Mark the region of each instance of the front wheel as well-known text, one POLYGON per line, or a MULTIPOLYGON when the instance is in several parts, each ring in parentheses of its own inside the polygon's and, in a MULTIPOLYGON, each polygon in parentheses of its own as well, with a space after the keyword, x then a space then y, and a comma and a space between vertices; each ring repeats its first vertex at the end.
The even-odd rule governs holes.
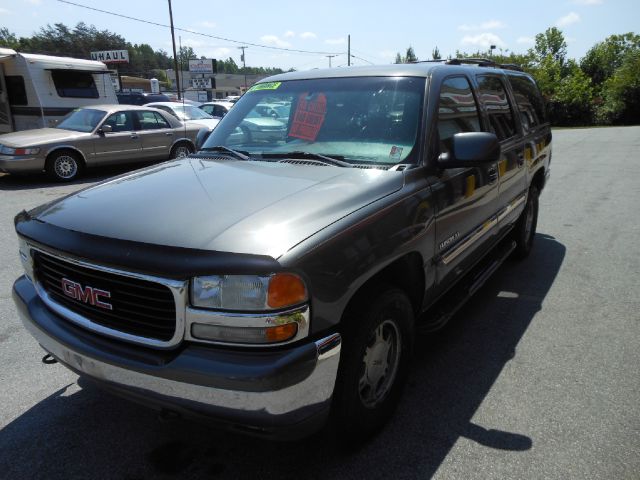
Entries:
POLYGON ((514 257, 522 259, 528 256, 532 248, 536 232, 537 224, 539 201, 539 192, 536 186, 532 185, 529 190, 526 205, 513 230, 513 238, 516 242, 516 247, 514 251, 514 257))
POLYGON ((334 396, 333 411, 334 421, 342 439, 353 441, 359 441, 367 438, 381 428, 393 413, 399 398, 406 376, 413 343, 413 308, 407 296, 402 290, 387 286, 378 286, 360 297, 344 320, 342 356, 334 396))
POLYGON ((77 153, 66 151, 61 151, 59 152, 54 152, 46 161, 45 169, 48 175, 57 181, 66 182, 76 179, 80 172, 82 167, 82 163, 77 153))

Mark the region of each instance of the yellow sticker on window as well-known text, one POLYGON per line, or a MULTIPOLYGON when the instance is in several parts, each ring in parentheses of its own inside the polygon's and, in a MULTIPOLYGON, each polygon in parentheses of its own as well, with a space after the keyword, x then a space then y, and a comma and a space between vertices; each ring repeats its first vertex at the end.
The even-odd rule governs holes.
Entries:
POLYGON ((281 82, 268 82, 264 83, 259 83, 252 86, 248 91, 249 92, 263 90, 274 90, 278 88, 281 84, 281 82))

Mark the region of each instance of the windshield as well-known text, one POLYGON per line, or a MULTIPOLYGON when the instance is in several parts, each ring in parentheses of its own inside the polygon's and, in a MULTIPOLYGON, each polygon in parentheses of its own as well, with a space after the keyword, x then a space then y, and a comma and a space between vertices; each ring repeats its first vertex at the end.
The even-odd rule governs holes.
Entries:
POLYGON ((422 113, 425 79, 409 77, 349 77, 264 83, 253 86, 228 113, 206 141, 203 149, 222 146, 246 152, 251 155, 282 156, 289 152, 323 155, 342 159, 353 164, 378 164, 417 163, 416 141, 422 113))
POLYGON ((172 107, 179 119, 184 120, 191 120, 210 119, 214 118, 201 109, 197 107, 189 105, 182 106, 176 106, 172 107))
POLYGON ((104 117, 106 112, 101 110, 84 108, 79 109, 76 109, 70 112, 57 124, 55 128, 70 130, 81 132, 92 132, 104 117))

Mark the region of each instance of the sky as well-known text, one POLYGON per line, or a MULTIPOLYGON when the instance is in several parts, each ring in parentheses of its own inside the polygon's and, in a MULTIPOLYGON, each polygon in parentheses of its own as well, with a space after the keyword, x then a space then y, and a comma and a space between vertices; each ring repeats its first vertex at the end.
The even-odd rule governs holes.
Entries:
MULTIPOLYGON (((610 0, 466 1, 396 0, 383 2, 376 0, 323 0, 318 3, 298 0, 258 1, 172 0, 174 26, 200 34, 176 31, 176 41, 193 48, 197 55, 212 58, 233 58, 240 65, 240 46, 247 45, 246 56, 247 65, 303 70, 317 68, 347 66, 347 35, 351 35, 352 65, 392 63, 397 52, 404 52, 411 45, 420 59, 429 59, 436 45, 442 56, 455 55, 456 50, 471 52, 488 49, 489 45, 515 52, 524 52, 533 45, 535 35, 554 25, 561 29, 567 42, 569 57, 579 59, 595 44, 610 35, 631 32, 640 33, 640 0, 610 0)), ((0 0, 0 27, 5 27, 18 36, 29 36, 48 24, 61 23, 72 26, 81 21, 119 34, 132 43, 143 43, 171 52, 170 29, 87 9, 56 0, 0 0)), ((74 3, 165 25, 169 24, 168 3, 163 0, 73 0, 74 3)))

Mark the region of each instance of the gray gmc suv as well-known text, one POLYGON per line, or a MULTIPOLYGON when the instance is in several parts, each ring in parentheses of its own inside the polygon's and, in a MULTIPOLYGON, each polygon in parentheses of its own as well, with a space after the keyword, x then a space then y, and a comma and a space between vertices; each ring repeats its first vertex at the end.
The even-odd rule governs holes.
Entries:
POLYGON ((107 389, 173 415, 202 416, 238 431, 277 438, 295 438, 319 429, 330 419, 344 438, 359 439, 375 433, 392 414, 406 375, 416 332, 439 329, 507 257, 526 257, 535 239, 539 195, 549 177, 551 135, 540 93, 531 77, 514 68, 480 60, 450 61, 286 73, 256 84, 244 95, 193 155, 125 174, 17 216, 15 220, 25 274, 14 283, 13 296, 25 326, 46 351, 45 362, 57 361, 107 389), (256 109, 268 105, 287 111, 283 118, 261 118, 256 109))

